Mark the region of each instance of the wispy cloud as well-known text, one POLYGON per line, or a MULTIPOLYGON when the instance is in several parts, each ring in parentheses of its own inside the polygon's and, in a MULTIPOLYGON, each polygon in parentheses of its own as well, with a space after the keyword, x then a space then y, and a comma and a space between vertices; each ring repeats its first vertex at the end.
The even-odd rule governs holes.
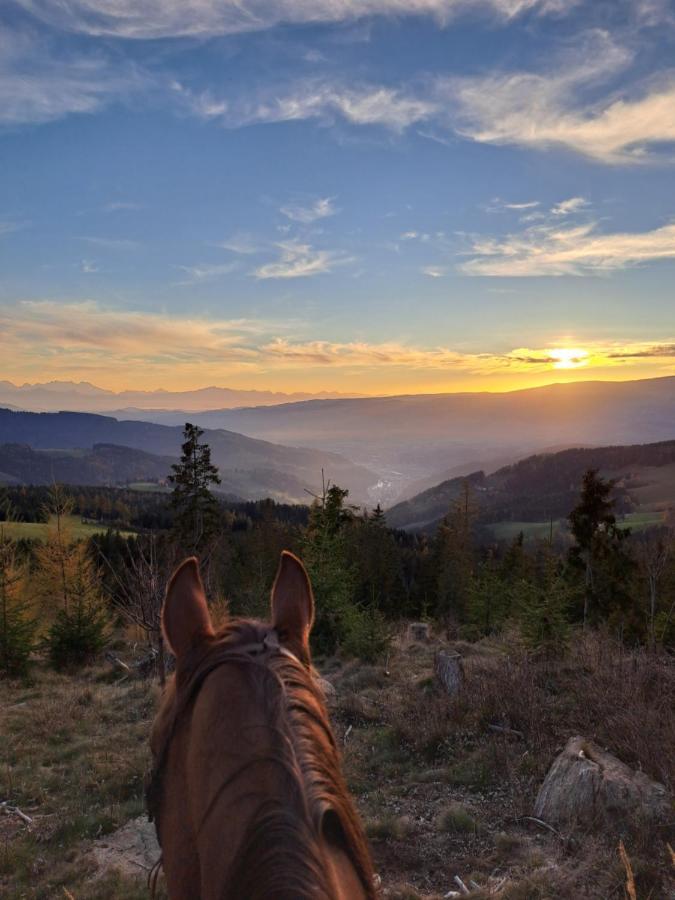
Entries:
POLYGON ((547 224, 529 227, 519 234, 510 234, 503 238, 475 237, 467 254, 472 258, 458 266, 461 271, 469 275, 520 277, 601 274, 656 260, 675 259, 675 224, 670 224, 645 232, 629 232, 599 233, 596 223, 586 223, 579 225, 566 227, 547 224))
POLYGON ((487 212, 501 212, 507 210, 520 212, 534 209, 540 206, 540 201, 507 202, 497 197, 492 200, 485 208, 487 212))
POLYGON ((143 39, 240 33, 267 29, 283 23, 300 24, 348 22, 371 16, 432 16, 444 25, 455 16, 467 11, 480 10, 490 13, 498 20, 507 21, 528 11, 561 14, 575 4, 576 0, 413 0, 297 0, 200 0, 198 4, 175 0, 122 0, 111 6, 109 0, 71 0, 66 4, 45 0, 16 0, 21 6, 50 24, 60 28, 90 35, 103 35, 143 39))
POLYGON ((353 259, 338 251, 317 249, 308 244, 297 241, 286 241, 275 244, 280 252, 279 260, 259 266, 253 273, 257 279, 288 279, 312 276, 329 272, 337 266, 350 263, 353 259))
POLYGON ((21 230, 26 227, 28 223, 9 220, 4 220, 0 219, 0 236, 7 235, 15 232, 21 230))
POLYGON ((146 86, 147 78, 140 70, 129 62, 116 60, 114 64, 101 52, 71 54, 66 56, 56 51, 48 41, 27 33, 0 27, 0 125, 9 126, 49 122, 71 114, 93 114, 113 101, 137 92, 146 86))
POLYGON ((176 82, 174 92, 185 110, 201 118, 218 121, 226 127, 237 128, 250 125, 309 120, 332 122, 340 119, 354 125, 367 126, 380 126, 400 133, 411 125, 428 119, 438 108, 434 100, 416 96, 401 89, 371 85, 350 85, 321 81, 304 81, 300 83, 263 91, 258 98, 236 97, 227 102, 216 99, 210 92, 196 93, 176 82))
POLYGON ((92 274, 97 273, 100 271, 96 263, 90 260, 82 259, 80 266, 80 271, 84 274, 92 274))
POLYGON ((656 154, 656 146, 675 142, 675 80, 671 73, 639 83, 627 82, 621 90, 608 92, 601 99, 585 100, 590 86, 597 89, 627 67, 634 59, 628 50, 614 43, 605 31, 588 34, 585 44, 556 62, 555 67, 542 74, 527 72, 497 74, 461 79, 438 79, 438 96, 446 96, 451 127, 467 138, 484 143, 517 145, 541 149, 562 146, 598 161, 611 164, 644 162, 656 154))
POLYGON ((421 269, 421 272, 429 277, 434 278, 441 278, 447 274, 447 269, 443 267, 437 266, 426 266, 421 269))
POLYGON ((177 268, 185 273, 187 277, 175 284, 179 285, 188 285, 202 283, 215 280, 233 272, 237 270, 238 264, 234 262, 225 264, 201 264, 193 266, 178 265, 177 268))
POLYGON ((280 212, 292 221, 304 224, 310 224, 317 220, 336 215, 339 211, 334 204, 334 198, 330 197, 317 199, 307 206, 296 204, 288 204, 280 208, 280 212))
POLYGON ((106 204, 102 207, 103 211, 110 213, 121 211, 135 211, 140 210, 144 207, 138 203, 130 201, 113 201, 106 204))
POLYGON ((141 246, 139 242, 127 239, 120 239, 92 236, 83 236, 79 239, 92 245, 111 250, 133 250, 137 249, 141 246))
POLYGON ((215 246, 240 255, 248 255, 256 253, 260 249, 257 241, 250 234, 243 232, 238 232, 223 240, 216 243, 215 246))
POLYGON ((588 206, 588 201, 582 197, 574 197, 561 201, 553 206, 550 211, 552 215, 557 217, 566 216, 579 211, 588 206))

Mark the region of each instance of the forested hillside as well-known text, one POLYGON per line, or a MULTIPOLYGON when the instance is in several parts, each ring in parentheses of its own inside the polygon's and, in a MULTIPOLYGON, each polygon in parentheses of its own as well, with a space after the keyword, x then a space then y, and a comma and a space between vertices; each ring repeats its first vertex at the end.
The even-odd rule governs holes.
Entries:
POLYGON ((660 443, 610 447, 571 449, 556 453, 535 455, 500 469, 491 475, 478 472, 466 477, 451 479, 389 509, 387 516, 392 525, 403 528, 430 528, 435 526, 445 514, 449 506, 460 494, 466 481, 471 484, 479 522, 485 524, 506 521, 536 522, 564 517, 574 503, 580 478, 588 468, 595 468, 616 479, 615 496, 618 512, 625 513, 639 509, 639 490, 656 481, 658 488, 653 494, 655 499, 651 505, 665 510, 675 503, 675 441, 665 441, 660 443))
MULTIPOLYGON (((362 503, 367 501, 369 488, 378 480, 374 474, 334 453, 279 445, 223 430, 206 431, 215 464, 220 468, 222 480, 221 489, 226 493, 253 499, 269 496, 279 500, 304 501, 308 491, 316 493, 321 489, 323 469, 326 478, 349 485, 353 496, 362 503)), ((0 409, 0 443, 25 444, 36 450, 65 450, 90 449, 99 444, 114 444, 165 457, 178 458, 182 437, 182 428, 144 422, 122 421, 109 417, 82 413, 27 413, 0 409)), ((23 481, 40 481, 24 472, 23 481)))
POLYGON ((0 482, 33 485, 51 484, 55 481, 75 485, 122 485, 134 482, 161 482, 165 480, 173 459, 114 444, 95 444, 91 450, 33 450, 28 444, 0 444, 0 482))

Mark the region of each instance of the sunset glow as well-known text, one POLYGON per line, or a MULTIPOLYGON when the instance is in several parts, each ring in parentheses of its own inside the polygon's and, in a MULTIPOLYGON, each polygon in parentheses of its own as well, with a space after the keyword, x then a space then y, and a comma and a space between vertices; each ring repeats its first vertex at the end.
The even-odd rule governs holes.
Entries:
POLYGON ((582 349, 559 348, 550 350, 551 356, 555 361, 553 364, 553 369, 576 369, 588 365, 589 361, 589 357, 588 352, 582 349))

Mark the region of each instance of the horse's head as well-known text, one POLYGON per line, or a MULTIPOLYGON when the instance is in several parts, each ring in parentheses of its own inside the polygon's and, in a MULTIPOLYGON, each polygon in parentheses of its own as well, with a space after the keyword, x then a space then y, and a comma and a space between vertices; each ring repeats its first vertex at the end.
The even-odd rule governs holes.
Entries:
POLYGON ((170 897, 177 898, 320 900, 374 897, 372 866, 362 830, 340 772, 339 757, 320 689, 312 673, 309 642, 315 607, 309 580, 301 561, 284 551, 272 592, 271 624, 230 619, 216 632, 212 624, 196 559, 185 560, 169 582, 162 615, 163 634, 176 657, 176 675, 167 688, 150 737, 155 767, 148 788, 148 808, 155 820, 170 897))

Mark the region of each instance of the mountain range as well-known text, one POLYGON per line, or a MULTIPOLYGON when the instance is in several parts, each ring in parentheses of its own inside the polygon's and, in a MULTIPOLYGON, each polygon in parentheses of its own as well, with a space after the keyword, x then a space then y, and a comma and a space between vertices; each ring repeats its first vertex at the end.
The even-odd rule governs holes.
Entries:
MULTIPOLYGON (((369 499, 369 489, 378 480, 375 474, 334 453, 314 449, 283 446, 218 429, 205 431, 203 440, 211 446, 212 462, 218 466, 222 480, 220 491, 247 499, 270 497, 283 502, 308 502, 308 492, 317 493, 321 490, 323 472, 326 478, 343 485, 348 485, 355 503, 366 503, 369 499)), ((169 471, 165 464, 178 459, 183 438, 183 427, 160 425, 148 422, 120 421, 112 417, 82 413, 32 413, 0 409, 0 444, 23 444, 35 450, 92 450, 98 443, 144 451, 167 459, 161 462, 146 461, 150 467, 160 466, 166 475, 169 471)))
POLYGON ((212 386, 190 391, 140 390, 110 391, 86 382, 55 381, 43 383, 16 385, 9 381, 0 381, 0 406, 31 411, 74 411, 105 412, 126 408, 192 411, 217 407, 226 408, 245 406, 263 406, 318 398, 329 399, 351 396, 335 392, 305 392, 287 393, 268 391, 232 389, 212 386))

